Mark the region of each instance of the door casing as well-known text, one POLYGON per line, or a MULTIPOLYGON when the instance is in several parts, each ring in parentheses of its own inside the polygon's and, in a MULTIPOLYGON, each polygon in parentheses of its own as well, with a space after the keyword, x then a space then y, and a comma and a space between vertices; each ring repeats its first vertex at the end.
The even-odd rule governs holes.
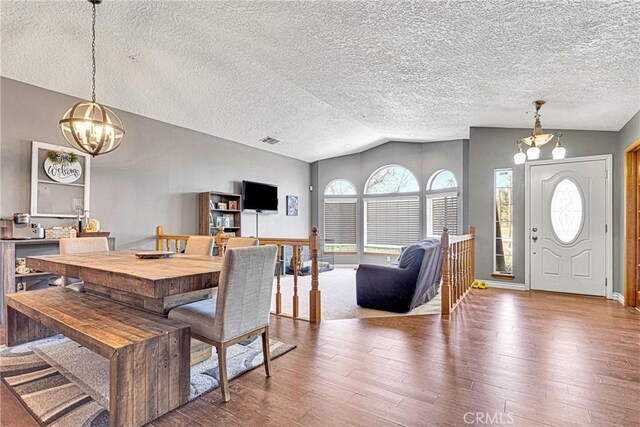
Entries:
POLYGON ((637 287, 638 262, 640 255, 638 252, 638 224, 636 208, 638 204, 638 184, 640 180, 638 176, 637 163, 637 158, 640 153, 640 137, 625 149, 624 158, 624 186, 624 221, 623 228, 625 229, 624 244, 624 302, 625 306, 638 307, 640 303, 638 296, 640 291, 637 287))
POLYGON ((612 195, 613 191, 612 180, 612 154, 604 155, 577 157, 559 160, 541 160, 525 163, 525 232, 523 238, 523 242, 525 242, 525 290, 531 290, 531 273, 530 264, 531 258, 530 247, 531 243, 530 234, 530 204, 531 188, 530 175, 532 166, 555 164, 567 164, 598 160, 605 160, 607 174, 605 186, 606 200, 606 216, 607 232, 605 236, 605 242, 606 264, 605 268, 607 281, 606 298, 613 299, 613 283, 612 279, 613 271, 613 238, 613 230, 612 195))

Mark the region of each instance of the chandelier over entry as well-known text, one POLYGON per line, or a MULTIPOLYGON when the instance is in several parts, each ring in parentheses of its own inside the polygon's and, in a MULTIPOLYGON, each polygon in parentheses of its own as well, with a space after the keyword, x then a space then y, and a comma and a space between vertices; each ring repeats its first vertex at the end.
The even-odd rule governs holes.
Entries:
POLYGON ((540 157, 540 147, 552 141, 555 136, 558 140, 552 153, 553 159, 564 159, 567 150, 561 146, 560 140, 561 134, 545 133, 542 128, 540 118, 540 109, 546 102, 542 100, 533 101, 536 110, 534 115, 535 121, 532 135, 526 138, 517 141, 518 150, 514 157, 514 164, 523 164, 527 160, 538 160, 540 157), (522 145, 525 144, 529 146, 525 154, 522 145))
POLYGON ((95 46, 96 32, 95 28, 96 20, 96 5, 103 0, 88 0, 92 5, 92 100, 79 102, 70 108, 59 122, 62 133, 66 141, 73 147, 94 156, 105 154, 114 150, 121 144, 125 133, 120 119, 113 111, 96 101, 95 79, 96 73, 95 46))

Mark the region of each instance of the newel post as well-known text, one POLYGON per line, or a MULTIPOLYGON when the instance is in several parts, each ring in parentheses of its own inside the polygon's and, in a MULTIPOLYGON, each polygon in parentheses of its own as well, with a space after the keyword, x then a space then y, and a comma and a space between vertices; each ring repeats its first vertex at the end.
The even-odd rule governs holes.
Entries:
POLYGON ((318 229, 314 226, 311 231, 311 234, 309 238, 309 245, 311 256, 312 265, 311 266, 311 289, 309 294, 310 314, 309 318, 311 323, 318 323, 321 319, 321 294, 319 290, 319 276, 318 253, 320 246, 320 242, 318 234, 318 229))
POLYGON ((476 231, 476 227, 472 225, 471 225, 469 229, 469 233, 472 235, 471 244, 471 256, 470 261, 471 281, 473 282, 475 279, 475 251, 476 243, 475 239, 476 231))
POLYGON ((449 234, 448 230, 445 226, 441 238, 441 247, 443 256, 442 265, 441 310, 443 315, 449 315, 451 311, 451 278, 449 244, 449 234))
POLYGON ((160 251, 162 250, 161 236, 164 234, 163 230, 163 226, 159 225, 156 229, 156 242, 157 250, 160 251))
POLYGON ((225 237, 224 228, 222 227, 218 227, 218 231, 215 237, 215 242, 218 249, 218 256, 220 257, 224 256, 224 254, 223 249, 224 251, 223 237, 225 237))

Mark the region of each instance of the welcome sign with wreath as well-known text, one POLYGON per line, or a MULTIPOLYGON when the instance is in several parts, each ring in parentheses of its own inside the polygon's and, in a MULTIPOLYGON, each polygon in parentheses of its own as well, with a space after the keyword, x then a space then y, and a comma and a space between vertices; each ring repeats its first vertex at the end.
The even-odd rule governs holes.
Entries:
POLYGON ((89 209, 90 177, 90 168, 91 156, 68 147, 33 141, 32 146, 31 195, 31 215, 35 217, 49 217, 72 218, 76 216, 78 212, 82 212, 89 209))
POLYGON ((72 183, 78 181, 82 174, 82 166, 79 161, 78 154, 61 151, 55 151, 51 150, 48 153, 44 163, 44 169, 46 174, 54 181, 62 183, 72 183))

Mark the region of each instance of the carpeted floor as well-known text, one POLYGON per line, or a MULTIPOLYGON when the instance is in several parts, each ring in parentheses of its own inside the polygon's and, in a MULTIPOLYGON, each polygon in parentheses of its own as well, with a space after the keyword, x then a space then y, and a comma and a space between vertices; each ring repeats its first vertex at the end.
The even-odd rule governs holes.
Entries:
MULTIPOLYGON (((351 267, 338 267, 331 271, 320 273, 319 278, 319 287, 322 299, 322 320, 329 320, 414 315, 441 314, 441 299, 439 294, 427 303, 416 308, 409 313, 401 314, 391 312, 362 308, 356 305, 356 290, 355 281, 356 271, 351 267)), ((300 316, 308 318, 309 314, 309 291, 311 287, 311 276, 303 276, 298 278, 298 288, 300 316)), ((281 280, 281 286, 283 313, 292 314, 293 276, 283 276, 281 280)), ((274 280, 274 297, 272 301, 272 311, 275 311, 275 296, 276 288, 274 280)))
MULTIPOLYGON (((0 375, 5 383, 42 425, 61 427, 87 426, 100 427, 109 425, 109 361, 104 358, 61 335, 10 348, 0 349, 0 375)), ((253 338, 228 348, 227 365, 229 379, 234 378, 263 364, 261 339, 253 338)), ((191 400, 207 392, 219 387, 219 376, 217 355, 214 349, 212 357, 192 367, 191 372, 191 400)), ((296 347, 271 339, 270 346, 272 359, 280 356, 296 347)))

